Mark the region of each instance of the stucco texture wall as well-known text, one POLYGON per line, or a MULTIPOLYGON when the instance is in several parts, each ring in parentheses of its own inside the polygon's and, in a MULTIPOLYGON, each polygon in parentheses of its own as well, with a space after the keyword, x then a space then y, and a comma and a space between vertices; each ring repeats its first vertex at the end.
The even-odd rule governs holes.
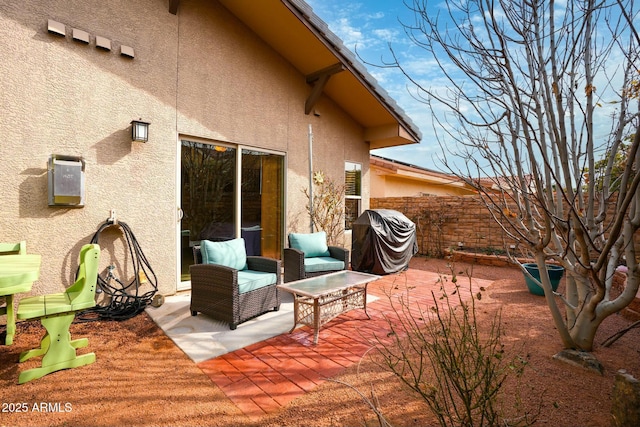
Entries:
MULTIPOLYGON (((34 284, 33 293, 57 292, 72 283, 79 251, 114 208, 122 220, 129 224, 154 267, 165 291, 175 279, 174 255, 170 249, 175 246, 174 234, 157 231, 175 229, 175 102, 177 34, 177 19, 156 1, 120 2, 112 7, 101 7, 99 2, 65 1, 0 2, 0 33, 4 41, 0 46, 2 89, 0 93, 0 126, 4 141, 0 146, 0 184, 3 188, 3 200, 0 221, 3 241, 27 240, 27 251, 43 255, 40 280, 34 284), (86 204, 84 208, 49 207, 47 197, 47 159, 52 154, 82 156, 86 163, 86 204), (152 120, 151 139, 147 144, 131 142, 129 121, 140 118, 152 120), (105 51, 71 38, 72 27, 88 32, 94 40, 97 34, 112 40, 112 51, 105 51), (66 24, 67 37, 47 33, 48 18, 66 24), (120 44, 134 47, 136 56, 133 60, 120 55, 120 44)), ((117 264, 122 280, 130 280, 132 272, 127 271, 122 242, 112 230, 99 242, 103 248, 101 267, 117 264)))
POLYGON ((408 177, 388 175, 373 166, 371 169, 371 198, 398 197, 418 197, 424 195, 447 196, 458 196, 469 195, 471 190, 457 187, 447 182, 431 182, 424 180, 412 179, 408 177))
POLYGON ((436 186, 423 182, 389 176, 380 175, 376 174, 374 169, 371 179, 371 187, 372 197, 408 197, 419 196, 424 193, 446 194, 441 187, 436 186))
MULTIPOLYGON (((175 293, 177 283, 179 174, 178 170, 179 136, 226 142, 286 153, 287 171, 286 230, 304 230, 305 198, 301 189, 308 185, 308 126, 314 126, 314 170, 322 170, 336 180, 344 180, 344 159, 363 164, 363 188, 368 188, 368 146, 363 140, 363 129, 325 96, 316 104, 321 116, 304 115, 304 103, 310 91, 304 77, 215 1, 195 0, 181 2, 178 15, 169 14, 166 2, 154 0, 125 1, 63 0, 13 2, 0 0, 0 82, 0 128, 4 140, 0 147, 0 185, 4 190, 0 212, 0 242, 26 240, 29 252, 42 254, 41 279, 34 284, 32 294, 59 292, 73 282, 79 250, 109 216, 111 208, 131 228, 157 276, 160 293, 175 293), (47 160, 51 154, 80 156, 86 161, 86 205, 82 208, 49 207, 47 201, 47 160), (140 118, 151 122, 148 143, 131 142, 130 120, 140 118), (46 32, 48 18, 66 24, 66 38, 46 32), (75 41, 70 33, 74 27, 91 34, 90 44, 75 41), (99 50, 95 45, 96 35, 112 40, 112 51, 99 50), (120 56, 120 44, 134 47, 135 59, 120 56)), ((121 231, 113 226, 100 235, 102 274, 110 263, 117 267, 116 274, 124 281, 133 278, 121 231)), ((368 208, 368 190, 363 195, 363 209, 368 208)))
POLYGON ((320 115, 304 115, 304 102, 311 91, 304 75, 300 73, 226 10, 214 2, 185 2, 180 9, 180 35, 181 33, 178 102, 178 127, 181 134, 286 153, 287 169, 286 231, 309 231, 306 209, 307 200, 302 190, 309 187, 309 125, 313 134, 313 169, 324 173, 338 182, 344 182, 344 160, 363 163, 363 176, 368 180, 369 147, 363 140, 363 130, 335 104, 326 97, 321 98, 315 109, 320 115), (198 40, 216 41, 199 44, 198 40))

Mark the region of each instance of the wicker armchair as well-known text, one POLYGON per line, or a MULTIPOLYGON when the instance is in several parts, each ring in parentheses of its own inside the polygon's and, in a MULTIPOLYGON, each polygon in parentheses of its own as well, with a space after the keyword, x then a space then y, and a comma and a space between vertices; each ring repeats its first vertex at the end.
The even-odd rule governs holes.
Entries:
MULTIPOLYGON (((295 233, 289 234, 289 248, 284 248, 284 282, 289 282, 330 273, 348 268, 350 259, 350 252, 346 248, 335 246, 326 246, 329 255, 314 257, 316 256, 309 257, 302 249, 294 247, 296 243, 292 241, 292 237, 295 233), (327 265, 327 269, 319 269, 310 268, 309 263, 316 260, 322 260, 320 264, 339 265, 333 262, 337 261, 342 262, 342 265, 337 267, 327 265)), ((312 233, 317 235, 321 235, 324 233, 312 233)))
POLYGON ((281 301, 279 291, 276 286, 281 283, 281 261, 274 259, 258 256, 247 256, 247 270, 275 273, 277 278, 277 283, 243 293, 239 292, 238 275, 238 270, 225 266, 213 264, 202 264, 202 256, 200 246, 193 246, 195 264, 190 266, 191 282, 191 300, 190 309, 193 316, 200 312, 218 320, 228 322, 231 330, 236 329, 237 325, 267 312, 279 310, 281 301))

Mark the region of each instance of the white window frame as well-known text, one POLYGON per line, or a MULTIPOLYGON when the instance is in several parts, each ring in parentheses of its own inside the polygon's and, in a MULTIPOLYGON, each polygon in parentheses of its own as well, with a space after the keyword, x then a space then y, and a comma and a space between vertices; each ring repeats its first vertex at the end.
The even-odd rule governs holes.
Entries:
POLYGON ((362 163, 350 161, 345 161, 345 168, 344 166, 345 174, 345 230, 351 230, 351 227, 347 227, 347 217, 346 200, 356 200, 357 202, 356 214, 353 220, 357 219, 361 213, 362 207, 362 163), (355 181, 354 185, 359 185, 359 188, 354 189, 357 194, 349 194, 347 193, 349 186, 347 182, 347 171, 360 171, 360 180, 355 181))

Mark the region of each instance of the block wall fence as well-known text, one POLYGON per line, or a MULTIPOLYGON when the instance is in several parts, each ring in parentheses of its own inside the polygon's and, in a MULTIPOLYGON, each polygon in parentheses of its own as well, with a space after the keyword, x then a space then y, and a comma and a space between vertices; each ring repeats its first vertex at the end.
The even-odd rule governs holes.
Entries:
MULTIPOLYGON (((441 257, 450 249, 459 249, 474 250, 480 253, 503 253, 506 248, 516 244, 496 222, 478 196, 423 196, 421 197, 405 197, 371 198, 370 203, 370 209, 392 209, 403 213, 416 224, 417 237, 420 254, 430 256, 441 257)), ((636 248, 640 250, 640 234, 635 235, 636 248)), ((516 254, 520 257, 524 254, 516 248, 516 254)))
POLYGON ((371 198, 370 203, 370 209, 391 209, 401 212, 416 224, 417 239, 420 254, 437 257, 441 257, 448 249, 476 249, 481 252, 501 251, 505 249, 505 244, 510 245, 516 243, 507 237, 503 230, 493 219, 485 206, 477 196, 423 196, 421 197, 405 197, 371 198))

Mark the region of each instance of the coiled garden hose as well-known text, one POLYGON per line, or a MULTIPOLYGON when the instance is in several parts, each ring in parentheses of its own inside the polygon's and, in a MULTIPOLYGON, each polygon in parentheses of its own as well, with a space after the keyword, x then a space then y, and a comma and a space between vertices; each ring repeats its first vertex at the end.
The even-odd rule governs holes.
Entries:
POLYGON ((113 275, 114 265, 109 266, 107 276, 98 275, 98 283, 97 293, 103 292, 106 296, 107 305, 97 305, 78 314, 76 320, 82 322, 100 320, 125 320, 133 317, 140 313, 151 303, 158 289, 156 276, 130 227, 125 222, 109 219, 101 225, 91 239, 91 243, 98 243, 100 233, 105 229, 112 226, 120 226, 128 246, 131 261, 133 265, 134 277, 129 283, 125 284, 113 275), (150 284, 151 290, 140 294, 141 280, 145 280, 150 284))

